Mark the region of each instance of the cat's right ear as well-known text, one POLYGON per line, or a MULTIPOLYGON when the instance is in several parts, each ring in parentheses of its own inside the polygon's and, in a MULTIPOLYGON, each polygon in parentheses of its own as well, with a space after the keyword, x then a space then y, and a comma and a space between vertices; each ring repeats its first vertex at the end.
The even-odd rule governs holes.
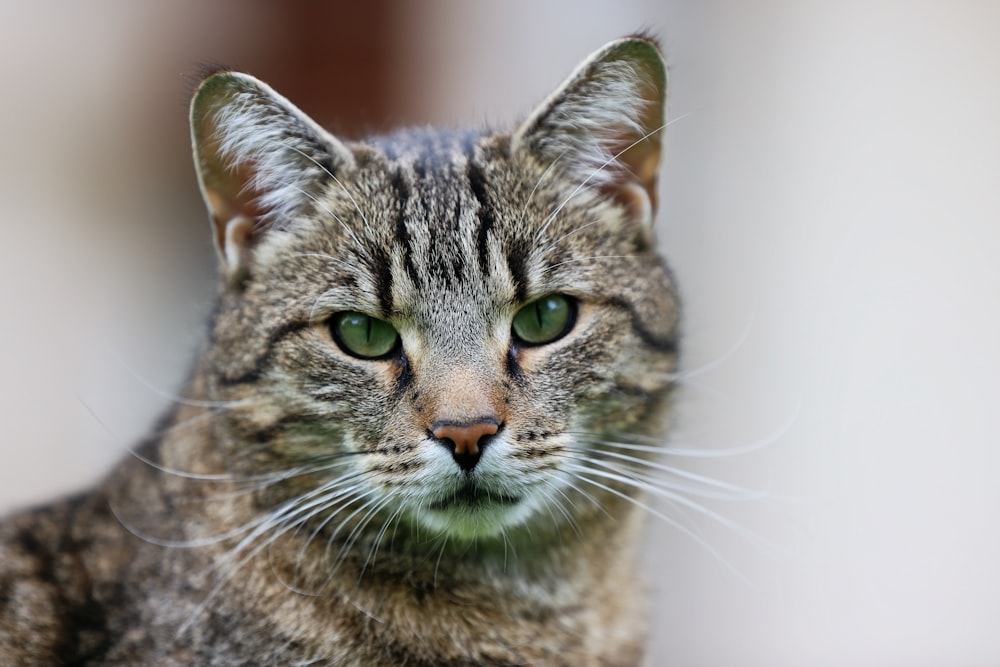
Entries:
POLYGON ((206 77, 198 87, 191 104, 191 127, 194 156, 200 187, 212 221, 215 241, 228 283, 233 286, 242 285, 250 271, 254 247, 269 230, 287 228, 314 206, 323 187, 337 170, 353 168, 354 162, 350 151, 287 100, 264 83, 249 75, 225 71, 206 77))
POLYGON ((532 114, 513 136, 513 150, 526 150, 546 165, 554 165, 580 185, 597 190, 623 207, 630 219, 650 225, 657 206, 657 178, 662 146, 668 71, 656 41, 641 35, 615 40, 589 57, 551 97, 532 114))

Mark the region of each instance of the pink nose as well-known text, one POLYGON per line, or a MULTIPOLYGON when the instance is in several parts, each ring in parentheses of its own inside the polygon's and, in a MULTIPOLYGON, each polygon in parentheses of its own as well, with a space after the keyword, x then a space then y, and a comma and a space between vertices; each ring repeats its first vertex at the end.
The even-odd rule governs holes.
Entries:
POLYGON ((436 423, 432 431, 433 435, 452 451, 456 461, 464 470, 470 470, 474 467, 480 456, 481 450, 487 444, 484 439, 497 433, 500 427, 493 419, 484 419, 473 423, 461 424, 445 422, 436 423))

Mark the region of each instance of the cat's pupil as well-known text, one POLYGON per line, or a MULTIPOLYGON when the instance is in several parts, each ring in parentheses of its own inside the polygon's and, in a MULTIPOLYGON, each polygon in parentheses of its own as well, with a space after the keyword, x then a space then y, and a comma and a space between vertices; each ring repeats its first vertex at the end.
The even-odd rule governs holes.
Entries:
POLYGON ((331 323, 331 329, 335 340, 344 351, 353 356, 368 359, 374 359, 386 356, 398 346, 399 336, 395 329, 385 321, 358 312, 350 311, 336 314, 331 323))
POLYGON ((520 342, 532 345, 540 345, 554 342, 569 332, 573 325, 576 313, 575 304, 569 297, 559 294, 553 294, 537 300, 525 306, 515 315, 512 325, 513 334, 520 342))

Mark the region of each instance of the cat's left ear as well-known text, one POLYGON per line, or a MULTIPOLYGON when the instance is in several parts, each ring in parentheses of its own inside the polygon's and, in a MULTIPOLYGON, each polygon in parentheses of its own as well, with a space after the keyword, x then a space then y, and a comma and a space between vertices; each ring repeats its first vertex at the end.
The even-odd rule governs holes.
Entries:
POLYGON ((577 183, 595 187, 624 207, 631 219, 651 224, 657 203, 657 180, 664 124, 667 77, 665 62, 656 42, 644 37, 629 37, 610 43, 583 62, 569 78, 521 127, 513 137, 513 150, 529 150, 547 166, 553 164, 569 173, 577 183))
POLYGON ((254 247, 269 230, 286 228, 316 205, 317 198, 335 171, 354 168, 354 158, 348 149, 273 89, 250 75, 225 71, 204 78, 191 103, 191 126, 193 149, 200 187, 212 220, 216 244, 229 284, 238 285, 246 278, 252 264, 254 247))

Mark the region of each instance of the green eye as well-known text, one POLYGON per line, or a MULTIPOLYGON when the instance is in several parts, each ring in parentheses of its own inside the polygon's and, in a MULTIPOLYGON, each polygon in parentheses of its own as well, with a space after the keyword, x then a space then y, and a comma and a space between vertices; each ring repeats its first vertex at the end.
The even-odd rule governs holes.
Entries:
POLYGON ((399 335, 391 325, 383 321, 358 312, 343 312, 335 315, 332 321, 331 329, 337 342, 344 351, 354 356, 367 359, 379 358, 385 356, 397 347, 399 340, 399 335))
POLYGON ((514 317, 512 327, 514 335, 522 342, 531 345, 539 345, 553 342, 567 333, 571 329, 575 316, 575 304, 568 297, 558 294, 553 294, 537 300, 523 307, 514 317))

